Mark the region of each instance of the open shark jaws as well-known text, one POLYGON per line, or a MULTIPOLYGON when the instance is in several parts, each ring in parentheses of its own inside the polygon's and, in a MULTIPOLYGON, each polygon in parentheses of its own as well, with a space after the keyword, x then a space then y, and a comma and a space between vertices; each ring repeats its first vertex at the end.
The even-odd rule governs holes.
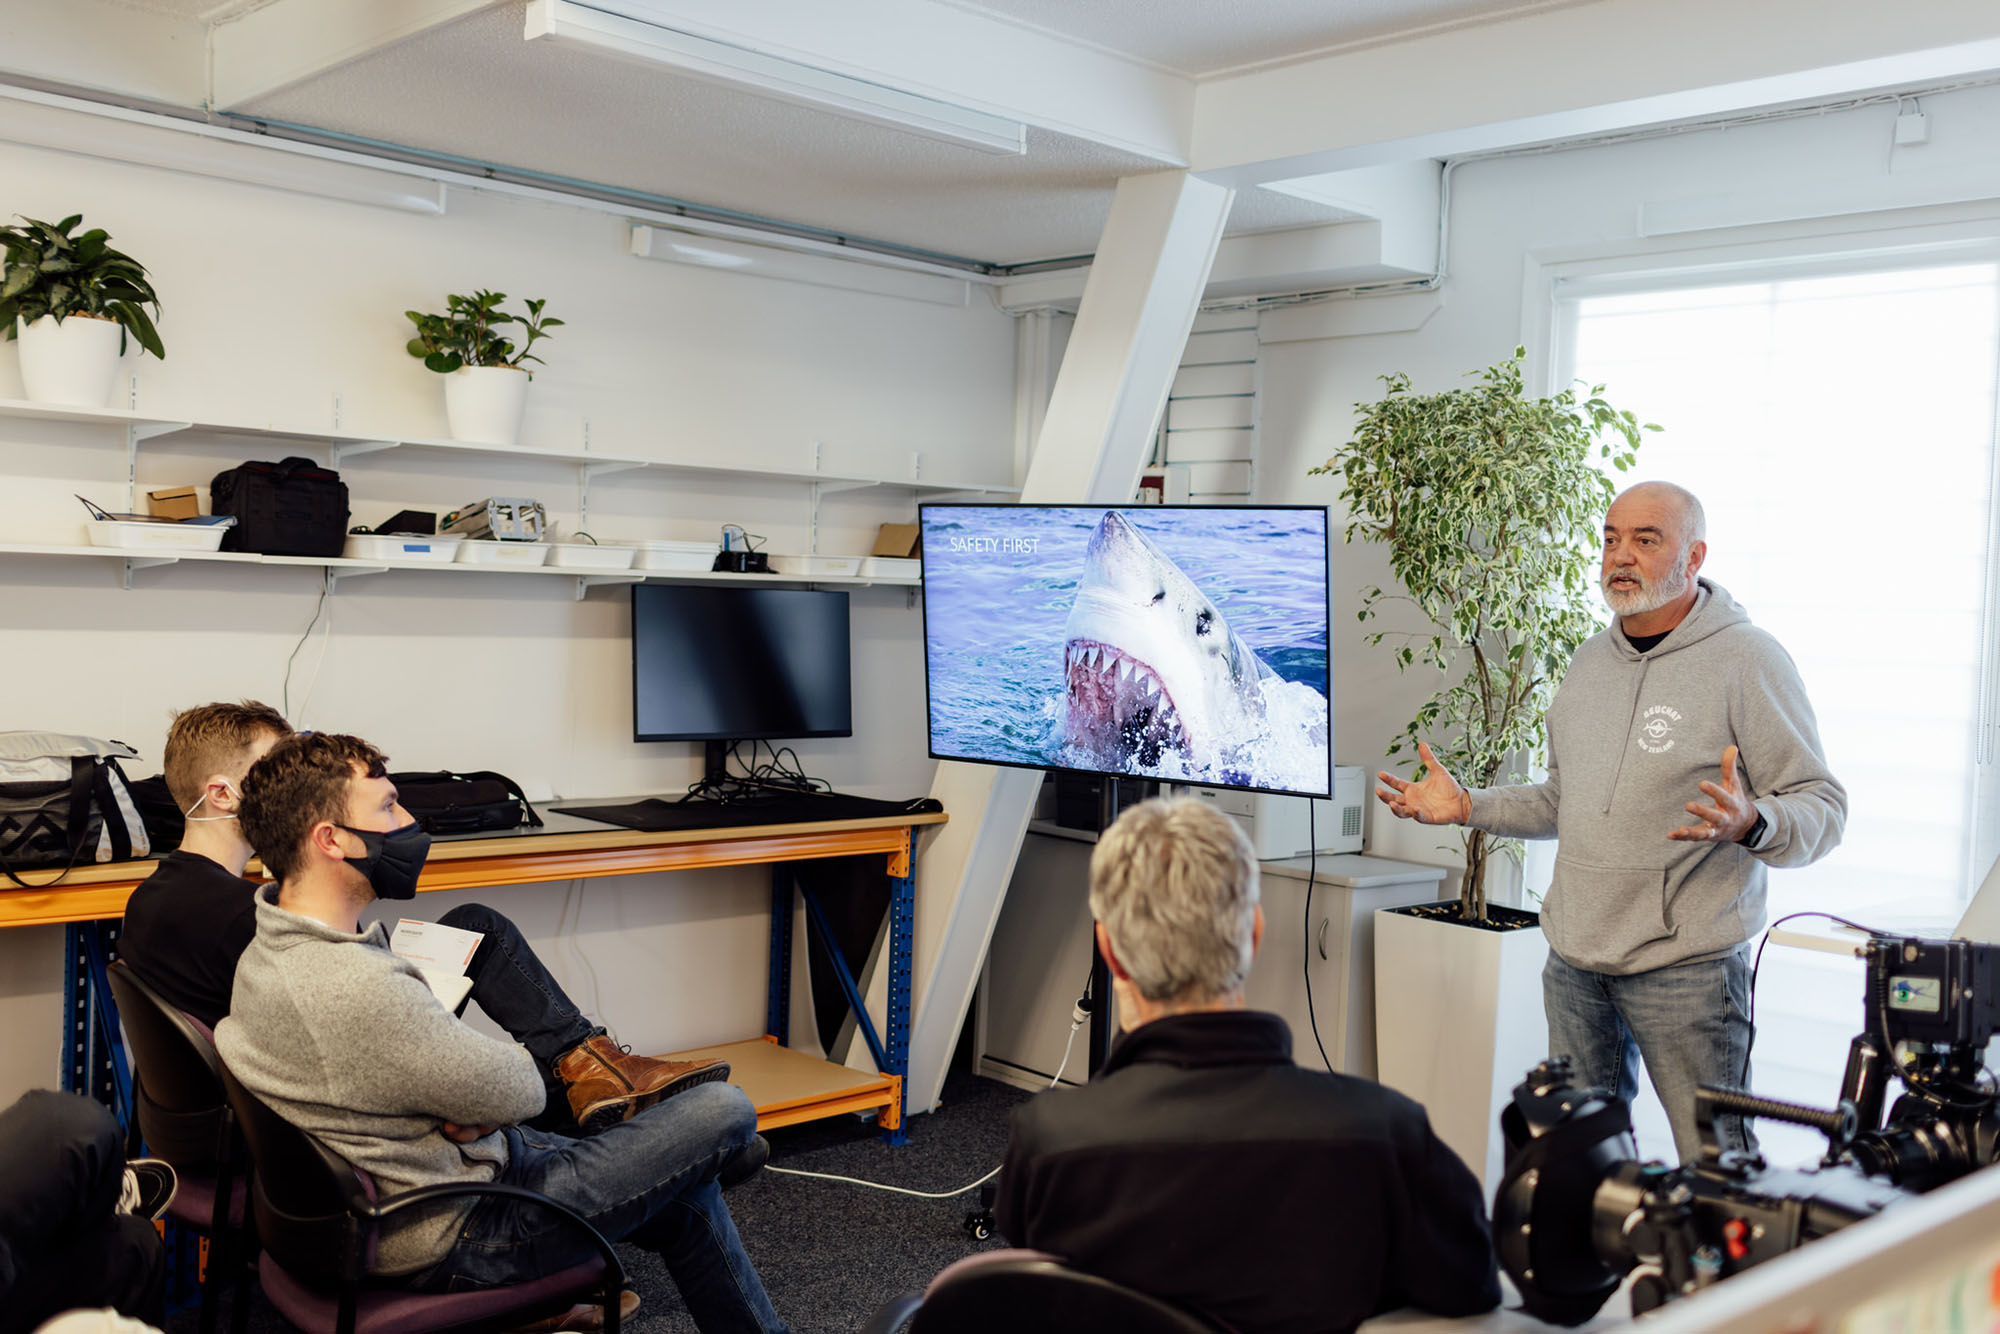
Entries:
POLYGON ((1246 781, 1250 751, 1266 731, 1265 682, 1276 676, 1232 630, 1217 608, 1170 559, 1115 511, 1106 511, 1088 544, 1084 570, 1066 625, 1063 742, 1087 767, 1110 771, 1140 770, 1198 781, 1246 781))

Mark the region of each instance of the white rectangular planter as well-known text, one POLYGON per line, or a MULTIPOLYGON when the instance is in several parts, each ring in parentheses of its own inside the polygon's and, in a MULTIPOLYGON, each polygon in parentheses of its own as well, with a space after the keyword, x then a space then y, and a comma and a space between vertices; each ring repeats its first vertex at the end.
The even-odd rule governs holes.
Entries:
POLYGON ((1377 1052, 1380 1081, 1424 1104, 1434 1129, 1479 1177, 1490 1200, 1504 1168, 1504 1144, 1497 1117, 1528 1070, 1546 1056, 1547 1034, 1540 979, 1549 948, 1540 927, 1500 932, 1423 919, 1384 909, 1375 916, 1377 1052))

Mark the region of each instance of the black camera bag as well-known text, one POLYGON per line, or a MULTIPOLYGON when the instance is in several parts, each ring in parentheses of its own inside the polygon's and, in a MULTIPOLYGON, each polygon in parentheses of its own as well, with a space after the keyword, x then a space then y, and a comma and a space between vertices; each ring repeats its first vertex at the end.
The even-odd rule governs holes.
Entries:
POLYGON ((151 845, 117 760, 138 754, 121 742, 63 734, 14 731, 0 733, 0 873, 17 886, 42 889, 61 881, 78 864, 127 860, 148 855, 151 845), (32 869, 60 869, 57 878, 32 885, 17 873, 32 869))
POLYGON ((349 522, 348 492, 338 473, 302 457, 289 457, 275 463, 250 461, 216 475, 211 481, 211 510, 216 515, 234 515, 238 522, 226 532, 222 545, 224 550, 288 556, 340 556, 349 522))
POLYGON ((544 823, 513 779, 491 771, 461 773, 440 771, 392 773, 387 776, 397 789, 399 801, 425 831, 436 835, 512 829, 521 825, 540 826, 544 823))

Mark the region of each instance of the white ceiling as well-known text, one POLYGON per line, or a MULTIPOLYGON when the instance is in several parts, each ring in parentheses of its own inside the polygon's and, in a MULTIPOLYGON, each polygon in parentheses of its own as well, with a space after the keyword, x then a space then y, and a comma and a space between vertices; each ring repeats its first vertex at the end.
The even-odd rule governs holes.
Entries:
MULTIPOLYGON (((587 52, 523 41, 524 0, 511 0, 237 108, 244 113, 841 232, 950 255, 1005 264, 1090 253, 1094 246, 1118 178, 1160 164, 1069 136, 1031 128, 1023 157, 995 156, 587 52)), ((1353 215, 1260 189, 1242 194, 1229 224, 1232 233, 1312 225, 1353 215)))
POLYGON ((551 40, 526 41, 524 0, 1 0, 0 75, 103 97, 281 121, 327 141, 371 141, 539 179, 550 177, 989 264, 1010 265, 1091 253, 1120 177, 1185 162, 1242 184, 1227 230, 1237 236, 1370 218, 1398 219, 1426 247, 1435 232, 1435 189, 1369 198, 1348 189, 1360 171, 1871 87, 1913 87, 2000 63, 2000 13, 1989 0, 1932 0, 1923 25, 1866 0, 1480 0, 584 0, 650 22, 1017 119, 1028 125, 1025 155, 990 155, 551 40), (1255 182, 1333 172, 1318 202, 1261 188, 1255 182), (1589 53, 1549 67, 1550 49, 1589 53))
POLYGON ((1407 36, 1492 21, 1531 12, 1597 2, 1593 0, 939 0, 953 7, 997 18, 1133 58, 1193 79, 1265 66, 1407 36))

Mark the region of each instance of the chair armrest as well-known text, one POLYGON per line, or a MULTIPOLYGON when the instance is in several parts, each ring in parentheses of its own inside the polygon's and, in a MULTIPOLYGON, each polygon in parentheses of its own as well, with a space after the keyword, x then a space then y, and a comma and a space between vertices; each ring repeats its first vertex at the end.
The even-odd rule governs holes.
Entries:
POLYGON ((922 1294, 911 1292, 894 1298, 876 1310, 861 1330, 859 1334, 895 1334, 906 1326, 922 1303, 922 1294))
POLYGON ((510 1198, 547 1209, 582 1233, 603 1260, 613 1293, 625 1285, 625 1275, 612 1244, 584 1217, 568 1207, 542 1194, 525 1188, 498 1183, 447 1183, 408 1190, 358 1210, 361 1215, 379 1222, 406 1208, 442 1199, 458 1197, 493 1197, 510 1198))

